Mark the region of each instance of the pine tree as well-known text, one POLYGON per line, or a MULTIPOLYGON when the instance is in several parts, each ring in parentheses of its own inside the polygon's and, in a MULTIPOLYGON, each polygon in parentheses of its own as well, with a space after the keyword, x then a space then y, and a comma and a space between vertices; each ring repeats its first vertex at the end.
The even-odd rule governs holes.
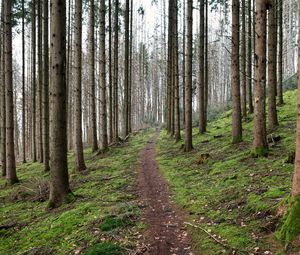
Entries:
POLYGON ((186 64, 185 71, 186 69, 185 78, 185 92, 186 96, 185 101, 185 111, 186 109, 185 116, 185 151, 189 152, 193 149, 192 140, 192 55, 193 33, 193 1, 191 0, 187 0, 187 16, 186 20, 187 26, 186 51, 186 64))
POLYGON ((77 170, 82 171, 86 169, 83 152, 82 131, 82 0, 75 0, 75 65, 75 84, 74 88, 75 100, 75 138, 74 136, 75 144, 75 161, 77 170))
POLYGON ((50 85, 51 94, 50 95, 50 146, 51 160, 50 164, 51 169, 50 174, 50 199, 49 206, 54 208, 60 206, 70 191, 69 186, 69 182, 67 156, 67 138, 66 95, 67 96, 65 75, 66 71, 66 27, 65 29, 66 21, 66 1, 58 0, 51 0, 51 21, 50 54, 51 58, 50 85))
POLYGON ((5 48, 4 52, 5 70, 5 82, 6 94, 5 98, 6 102, 6 172, 6 178, 9 184, 14 184, 18 182, 16 171, 15 153, 14 142, 14 112, 13 85, 12 52, 12 0, 5 0, 4 3, 4 46, 5 48))
POLYGON ((240 87, 240 63, 239 54, 240 38, 239 25, 240 27, 239 18, 239 0, 233 0, 232 3, 232 61, 232 101, 233 105, 232 110, 232 129, 233 143, 239 143, 242 139, 242 131, 241 110, 240 87))

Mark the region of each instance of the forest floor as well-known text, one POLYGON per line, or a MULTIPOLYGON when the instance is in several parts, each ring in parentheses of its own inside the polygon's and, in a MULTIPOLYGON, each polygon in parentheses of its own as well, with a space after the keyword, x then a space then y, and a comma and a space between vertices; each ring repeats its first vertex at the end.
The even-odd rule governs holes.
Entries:
POLYGON ((107 153, 103 155, 92 154, 91 150, 85 150, 85 158, 88 171, 84 173, 74 172, 74 157, 71 153, 68 157, 71 189, 75 196, 75 200, 69 201, 59 208, 51 211, 47 210, 49 187, 48 180, 49 174, 43 172, 43 166, 39 163, 30 162, 18 166, 17 170, 20 183, 13 186, 7 186, 4 179, 0 177, 0 255, 9 255, 25 254, 30 255, 56 255, 75 254, 96 255, 141 254, 145 249, 145 242, 143 235, 147 225, 142 219, 142 212, 137 187, 140 154, 153 134, 153 130, 145 130, 131 137, 128 142, 113 148, 107 153))
POLYGON ((24 254, 29 255, 46 255, 81 254, 85 255, 152 254, 164 255, 173 254, 181 255, 193 253, 203 255, 234 254, 275 255, 283 254, 296 255, 300 250, 300 240, 297 240, 286 249, 279 239, 279 231, 290 193, 293 170, 293 154, 295 147, 296 109, 296 91, 287 91, 284 96, 286 104, 278 107, 280 126, 269 135, 270 152, 268 157, 256 158, 252 156, 252 135, 253 125, 251 116, 243 121, 243 142, 238 145, 231 144, 231 111, 226 112, 210 123, 206 134, 200 135, 195 127, 193 136, 194 150, 188 154, 182 151, 182 142, 176 143, 164 130, 157 134, 151 129, 143 131, 131 136, 127 142, 112 148, 104 155, 98 155, 88 150, 84 151, 88 171, 84 173, 74 172, 74 154, 68 154, 71 189, 76 197, 57 209, 49 211, 47 207, 49 188, 49 174, 43 172, 42 164, 29 162, 18 166, 17 170, 20 183, 12 186, 7 186, 4 179, 0 178, 0 255, 24 254))
POLYGON ((280 240, 279 230, 288 206, 287 202, 291 188, 294 165, 295 135, 296 125, 296 91, 287 91, 284 96, 285 102, 283 106, 278 107, 279 125, 273 132, 269 132, 268 138, 270 150, 267 157, 257 158, 253 157, 252 149, 253 135, 253 114, 243 121, 243 142, 234 146, 231 141, 231 111, 225 112, 214 121, 208 123, 207 134, 201 135, 194 129, 193 140, 194 150, 188 154, 182 151, 182 142, 176 144, 166 131, 162 131, 157 143, 157 158, 159 166, 170 186, 173 201, 188 214, 185 224, 193 245, 192 249, 202 255, 233 254, 300 254, 300 238, 286 248, 280 240))

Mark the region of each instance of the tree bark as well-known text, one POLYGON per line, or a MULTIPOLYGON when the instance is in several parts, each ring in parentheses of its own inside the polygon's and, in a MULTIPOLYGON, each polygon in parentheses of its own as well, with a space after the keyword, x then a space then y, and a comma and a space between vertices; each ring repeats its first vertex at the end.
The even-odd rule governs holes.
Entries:
POLYGON ((44 58, 43 63, 44 67, 43 78, 44 78, 43 85, 43 133, 44 157, 43 161, 44 165, 44 169, 46 172, 50 170, 50 166, 49 163, 50 159, 49 138, 49 32, 48 26, 49 24, 49 15, 48 13, 49 9, 48 4, 48 0, 44 0, 44 54, 44 58))
POLYGON ((105 0, 101 0, 100 3, 100 124, 101 122, 100 131, 101 138, 100 141, 100 149, 105 152, 108 148, 107 122, 107 110, 106 105, 107 107, 106 96, 106 64, 105 43, 105 12, 106 14, 105 5, 105 0))
POLYGON ((113 130, 114 132, 113 123, 113 79, 113 74, 112 69, 113 65, 112 58, 112 10, 111 12, 112 7, 111 0, 109 0, 109 142, 111 143, 113 140, 113 130))
MULTIPOLYGON (((174 92, 175 96, 174 101, 175 99, 174 110, 174 117, 175 131, 174 129, 175 135, 175 139, 177 143, 181 138, 180 129, 180 103, 179 82, 179 66, 178 68, 179 55, 178 50, 179 52, 178 41, 178 0, 175 0, 174 5, 174 33, 174 84, 174 92)), ((153 100, 157 100, 156 98, 153 100)))
POLYGON ((51 156, 50 189, 50 198, 49 207, 56 207, 60 206, 70 191, 69 186, 67 155, 67 133, 66 129, 67 125, 66 120, 66 82, 65 78, 66 68, 66 31, 65 27, 66 23, 66 1, 58 0, 51 0, 51 28, 50 35, 51 33, 50 50, 51 59, 50 86, 50 105, 51 109, 50 114, 50 150, 51 156))
POLYGON ((25 116, 25 99, 26 101, 25 94, 25 13, 24 0, 22 0, 22 162, 25 163, 26 163, 26 143, 25 116))
POLYGON ((90 93, 91 115, 90 120, 91 138, 92 146, 92 150, 94 153, 97 149, 98 151, 97 136, 96 115, 95 89, 95 35, 94 37, 95 29, 95 7, 94 0, 90 0, 90 4, 89 25, 89 46, 88 44, 89 50, 89 77, 90 93))
MULTIPOLYGON (((293 177, 292 190, 291 194, 295 197, 300 195, 300 79, 298 79, 297 104, 297 122, 296 141, 296 149, 295 162, 294 173, 293 177)), ((300 77, 300 44, 298 44, 298 77, 300 77)), ((298 19, 300 23, 300 9, 299 7, 298 14, 298 19)), ((298 28, 298 34, 300 34, 300 25, 298 28)))
POLYGON ((277 9, 276 8, 276 0, 271 0, 272 5, 268 12, 268 89, 268 124, 269 130, 273 130, 278 125, 278 121, 276 105, 276 98, 277 76, 277 34, 276 13, 277 9))
POLYGON ((5 82, 5 62, 4 49, 5 51, 4 44, 4 1, 2 1, 2 3, 1 10, 2 8, 1 17, 1 42, 0 46, 1 56, 1 88, 0 86, 1 92, 1 150, 2 176, 6 176, 6 124, 6 112, 5 93, 6 95, 5 89, 6 91, 5 82))
POLYGON ((186 69, 185 78, 185 86, 186 84, 185 90, 186 94, 185 103, 185 110, 186 108, 185 117, 186 122, 185 125, 185 151, 189 152, 193 149, 192 140, 192 55, 193 33, 193 1, 191 0, 187 0, 187 20, 186 18, 187 23, 186 54, 186 64, 185 71, 186 69))
POLYGON ((268 149, 266 134, 266 125, 265 102, 265 97, 266 75, 266 11, 266 0, 256 0, 255 25, 256 23, 255 29, 256 33, 255 40, 255 61, 254 78, 255 76, 254 85, 254 147, 255 153, 259 156, 266 154, 268 149))
POLYGON ((205 80, 204 87, 205 85, 204 91, 205 89, 205 95, 204 114, 205 115, 204 119, 205 123, 204 122, 205 131, 206 133, 207 126, 207 122, 208 114, 207 116, 208 108, 208 81, 209 83, 208 76, 208 4, 209 6, 208 0, 206 0, 205 9, 205 65, 204 63, 205 69, 205 80))
POLYGON ((129 45, 130 49, 129 72, 129 79, 128 98, 128 103, 129 101, 128 110, 128 123, 129 133, 133 132, 132 131, 132 85, 133 81, 132 76, 133 67, 132 69, 133 61, 133 0, 131 0, 130 9, 131 7, 130 14, 130 47, 129 45))
POLYGON ((278 103, 279 105, 283 105, 284 104, 283 95, 283 83, 282 85, 283 79, 283 1, 279 1, 281 0, 277 1, 278 9, 278 14, 277 18, 278 22, 278 30, 279 28, 278 35, 278 85, 277 89, 278 103))
POLYGON ((113 98, 114 102, 114 138, 113 138, 115 142, 118 142, 119 138, 119 132, 118 120, 119 122, 118 113, 119 109, 118 100, 118 84, 119 70, 118 66, 119 62, 118 54, 119 44, 119 17, 119 0, 115 0, 115 10, 114 31, 114 96, 113 98))
POLYGON ((125 15, 125 49, 124 68, 124 117, 124 124, 125 128, 124 132, 125 138, 129 133, 129 123, 128 119, 129 111, 129 65, 129 0, 126 0, 125 15))
POLYGON ((246 78, 246 11, 245 0, 242 0, 242 16, 241 14, 242 20, 242 27, 241 46, 241 63, 242 83, 242 92, 241 103, 242 117, 245 118, 247 117, 247 106, 246 108, 247 102, 246 83, 247 79, 246 78))
POLYGON ((32 144, 32 154, 33 162, 37 162, 37 155, 36 134, 36 0, 33 0, 32 3, 32 77, 31 75, 32 83, 32 144))
POLYGON ((77 170, 82 171, 86 169, 83 152, 82 131, 82 83, 81 85, 82 79, 82 0, 75 0, 75 88, 74 92, 75 96, 75 138, 74 136, 75 144, 75 161, 77 170))
POLYGON ((6 174, 6 178, 9 184, 14 184, 18 182, 16 171, 16 167, 14 145, 14 107, 13 90, 13 86, 12 51, 12 0, 5 0, 4 3, 4 44, 5 50, 4 54, 5 60, 5 72, 6 100, 6 168, 7 172, 6 174))
POLYGON ((242 131, 241 110, 240 87, 240 72, 239 46, 240 42, 239 21, 239 0, 233 0, 232 5, 232 64, 231 62, 232 68, 232 101, 233 105, 232 114, 232 129, 233 143, 237 143, 241 142, 242 138, 242 131))
POLYGON ((205 19, 204 12, 205 5, 204 4, 204 0, 200 0, 200 29, 199 55, 199 73, 198 94, 199 115, 199 133, 202 134, 206 131, 205 124, 205 57, 204 53, 205 53, 204 49, 205 35, 205 28, 204 23, 205 19))
POLYGON ((248 0, 248 38, 247 43, 248 41, 247 54, 247 59, 248 63, 247 68, 247 86, 248 102, 249 114, 252 114, 254 110, 253 108, 252 89, 252 22, 251 1, 253 0, 248 0))
POLYGON ((185 125, 185 60, 186 42, 186 1, 184 0, 182 4, 183 4, 183 38, 182 47, 183 51, 182 68, 182 97, 183 115, 182 117, 183 125, 185 125))
POLYGON ((42 3, 44 3, 40 0, 37 7, 38 9, 38 16, 37 14, 38 20, 38 117, 39 119, 37 123, 38 128, 38 132, 39 154, 38 152, 39 160, 42 164, 43 162, 43 157, 44 159, 43 150, 43 111, 42 107, 43 103, 42 97, 43 93, 43 46, 42 48, 43 40, 43 35, 42 30, 43 32, 42 13, 42 3))

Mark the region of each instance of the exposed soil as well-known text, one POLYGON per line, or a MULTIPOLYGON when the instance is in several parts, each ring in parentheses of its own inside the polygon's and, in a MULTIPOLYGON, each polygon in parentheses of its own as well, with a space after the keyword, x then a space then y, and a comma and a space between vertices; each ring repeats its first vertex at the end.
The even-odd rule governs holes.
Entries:
POLYGON ((155 150, 156 134, 148 143, 141 153, 141 169, 139 175, 139 190, 141 203, 144 209, 144 215, 148 228, 144 238, 146 247, 144 250, 144 254, 159 255, 192 255, 191 249, 187 234, 183 226, 184 213, 179 210, 175 205, 170 202, 170 194, 168 185, 160 172, 155 158, 156 152, 155 150))

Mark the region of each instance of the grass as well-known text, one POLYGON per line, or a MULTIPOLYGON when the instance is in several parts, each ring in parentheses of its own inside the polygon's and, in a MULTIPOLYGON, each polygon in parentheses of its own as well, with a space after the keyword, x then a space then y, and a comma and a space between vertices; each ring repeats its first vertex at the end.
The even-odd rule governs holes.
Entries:
POLYGON ((136 181, 138 154, 148 140, 152 132, 148 131, 132 137, 129 142, 112 149, 104 155, 97 156, 88 149, 84 152, 88 169, 88 173, 84 175, 74 172, 74 156, 70 153, 68 157, 71 188, 75 196, 75 200, 65 204, 58 209, 50 211, 46 209, 49 191, 48 174, 43 172, 42 164, 32 162, 17 166, 17 171, 20 183, 13 186, 6 186, 4 179, 0 179, 0 225, 13 226, 4 230, 0 230, 0 254, 6 255, 15 254, 74 254, 81 251, 85 254, 99 254, 103 255, 116 254, 124 254, 136 248, 137 238, 137 233, 143 231, 143 223, 140 218, 140 211, 134 186, 136 181))
MULTIPOLYGON (((288 91, 284 94, 285 104, 278 108, 280 126, 272 134, 280 136, 281 140, 275 144, 271 144, 267 157, 253 158, 252 142, 253 136, 253 116, 249 116, 251 120, 243 121, 243 142, 237 145, 232 145, 231 130, 231 115, 230 111, 222 114, 217 120, 209 123, 206 134, 200 135, 195 127, 193 134, 193 143, 195 150, 189 153, 184 153, 181 148, 181 143, 175 143, 165 131, 161 132, 158 144, 158 153, 157 158, 160 168, 171 186, 173 200, 188 213, 188 221, 201 227, 225 243, 225 248, 200 229, 188 227, 193 240, 195 250, 198 250, 200 254, 229 254, 233 249, 238 254, 247 254, 254 253, 258 246, 260 254, 270 251, 274 254, 280 254, 285 248, 283 243, 277 238, 282 220, 280 211, 285 210, 291 187, 291 181, 293 170, 293 164, 285 163, 295 148, 296 108, 296 91, 288 91), (209 153, 209 158, 199 164, 200 157, 209 153)), ((299 251, 300 246, 297 242, 289 247, 285 254, 299 251)))

